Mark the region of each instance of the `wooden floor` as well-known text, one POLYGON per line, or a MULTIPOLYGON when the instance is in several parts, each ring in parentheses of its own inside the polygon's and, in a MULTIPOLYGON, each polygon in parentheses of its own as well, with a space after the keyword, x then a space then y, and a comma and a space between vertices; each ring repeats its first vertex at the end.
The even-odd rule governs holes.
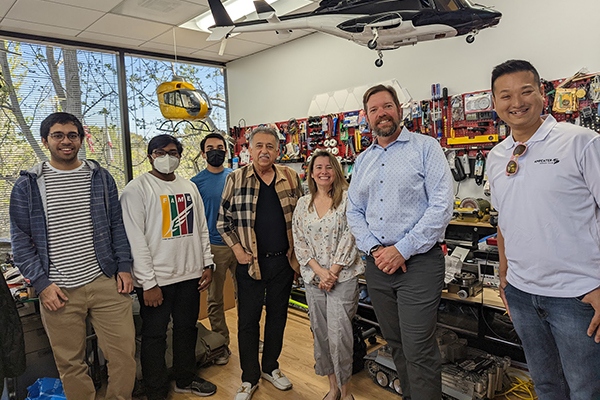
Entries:
MULTIPOLYGON (((282 354, 279 359, 280 367, 293 384, 293 389, 285 392, 277 389, 271 384, 262 380, 253 396, 253 400, 321 400, 329 389, 327 378, 318 376, 314 372, 313 341, 308 318, 306 313, 290 308, 284 339, 284 344, 282 354)), ((199 371, 199 375, 213 383, 219 387, 215 395, 208 397, 212 400, 232 400, 241 384, 241 372, 238 355, 237 338, 237 315, 236 308, 226 311, 226 317, 231 335, 231 341, 230 348, 232 353, 228 364, 223 366, 214 365, 199 371)), ((365 370, 354 375, 350 384, 352 392, 356 400, 401 400, 400 396, 385 390, 372 381, 365 370)), ((198 400, 197 396, 190 394, 178 394, 172 392, 168 400, 198 400)), ((96 398, 103 399, 104 386, 96 398)), ((204 325, 210 328, 209 320, 203 320, 204 325)), ((374 350, 379 344, 368 348, 368 352, 374 350)), ((261 324, 261 333, 264 326, 264 312, 261 324)), ((496 399, 506 399, 502 396, 496 399)), ((508 397, 512 399, 517 397, 508 397)))
MULTIPOLYGON (((253 396, 253 400, 321 400, 329 389, 327 378, 316 376, 314 370, 313 341, 307 314, 290 308, 285 334, 282 354, 279 359, 280 368, 293 384, 293 389, 289 391, 280 391, 271 384, 262 380, 253 396)), ((228 364, 223 366, 212 366, 199 372, 201 377, 210 381, 218 387, 217 393, 209 398, 215 400, 232 400, 241 384, 241 372, 238 355, 237 338, 237 316, 235 308, 226 312, 226 316, 231 335, 231 341, 230 348, 232 353, 228 364)), ((381 388, 372 382, 365 370, 353 376, 351 383, 352 391, 356 400, 376 399, 381 400, 399 400, 400 397, 381 388)), ((170 400, 198 400, 197 396, 189 394, 177 394, 173 393, 170 400)), ((264 318, 264 312, 261 324, 261 333, 263 328, 264 318)), ((210 327, 206 319, 204 325, 210 327)))

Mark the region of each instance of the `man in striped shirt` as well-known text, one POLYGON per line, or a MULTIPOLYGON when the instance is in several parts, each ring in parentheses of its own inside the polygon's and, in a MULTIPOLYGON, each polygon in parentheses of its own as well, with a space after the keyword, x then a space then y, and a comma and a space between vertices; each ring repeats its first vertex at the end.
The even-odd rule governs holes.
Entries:
POLYGON ((131 399, 135 378, 135 346, 131 299, 128 294, 134 289, 130 272, 132 261, 123 223, 116 185, 112 176, 95 161, 78 159, 77 155, 83 143, 84 131, 82 124, 75 116, 67 113, 53 113, 43 121, 40 128, 42 142, 50 153, 50 161, 40 163, 28 171, 22 171, 12 191, 10 206, 12 247, 16 264, 24 276, 30 280, 40 298, 42 320, 48 335, 67 398, 77 400, 94 400, 95 388, 85 361, 86 337, 86 319, 88 315, 97 334, 100 346, 109 364, 109 383, 106 394, 107 399, 131 399))

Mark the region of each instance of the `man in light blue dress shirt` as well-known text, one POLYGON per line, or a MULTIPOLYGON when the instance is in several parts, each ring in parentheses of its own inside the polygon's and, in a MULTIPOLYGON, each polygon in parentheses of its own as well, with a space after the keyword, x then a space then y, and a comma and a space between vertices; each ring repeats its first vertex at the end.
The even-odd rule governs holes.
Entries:
POLYGON ((363 103, 369 124, 376 138, 373 144, 357 158, 348 194, 349 199, 347 212, 348 222, 360 250, 367 252, 367 268, 365 274, 372 303, 384 337, 390 346, 399 377, 404 399, 419 400, 441 400, 441 360, 435 337, 438 307, 442 291, 445 265, 443 252, 437 243, 442 239, 452 214, 453 194, 450 170, 440 145, 434 138, 425 135, 415 134, 400 126, 402 111, 394 88, 378 84, 364 94, 363 103))

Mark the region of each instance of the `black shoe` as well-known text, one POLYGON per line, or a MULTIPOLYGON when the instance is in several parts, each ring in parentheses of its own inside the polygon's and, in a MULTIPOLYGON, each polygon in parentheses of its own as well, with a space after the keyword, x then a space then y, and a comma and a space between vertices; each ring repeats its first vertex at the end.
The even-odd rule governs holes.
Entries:
POLYGON ((189 385, 184 387, 179 387, 176 383, 174 387, 174 391, 178 393, 192 393, 198 396, 204 397, 213 395, 217 390, 217 386, 210 382, 198 377, 196 377, 189 385))

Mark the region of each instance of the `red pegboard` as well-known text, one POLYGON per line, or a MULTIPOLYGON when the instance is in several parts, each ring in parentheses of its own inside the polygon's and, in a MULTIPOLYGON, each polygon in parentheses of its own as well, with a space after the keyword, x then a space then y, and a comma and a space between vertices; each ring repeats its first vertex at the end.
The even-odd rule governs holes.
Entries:
MULTIPOLYGON (((407 121, 412 122, 411 130, 437 138, 442 146, 459 150, 468 152, 469 156, 473 156, 477 150, 489 150, 499 141, 504 139, 503 133, 509 133, 508 129, 493 111, 478 115, 478 119, 473 121, 465 119, 453 121, 452 116, 452 95, 450 95, 448 105, 444 106, 443 99, 437 100, 422 100, 419 105, 427 105, 429 114, 407 121), (476 136, 486 136, 490 137, 497 135, 498 140, 479 143, 450 145, 447 140, 453 136, 457 138, 472 138, 476 136), (437 134, 438 128, 435 124, 435 118, 438 114, 441 118, 441 136, 437 134)), ((322 150, 327 148, 324 144, 325 139, 336 138, 338 154, 344 162, 351 162, 365 148, 358 145, 356 140, 357 136, 366 137, 372 142, 372 134, 368 132, 362 134, 358 132, 359 128, 354 126, 348 128, 349 141, 340 140, 341 133, 340 128, 345 115, 357 112, 349 112, 333 115, 324 115, 296 120, 299 127, 297 138, 301 157, 292 162, 305 162, 312 152, 318 149, 322 150), (327 119, 327 131, 317 126, 311 128, 307 126, 310 119, 327 119), (300 128, 303 124, 307 127, 304 133, 300 128), (333 121, 337 115, 337 122, 334 126, 333 121), (355 150, 351 150, 350 140, 355 150)), ((593 110, 596 123, 594 129, 600 133, 600 120, 597 114, 598 105, 593 103, 589 99, 585 98, 579 101, 578 110, 569 116, 573 119, 579 118, 581 109, 589 107, 593 110)), ((230 130, 236 142, 235 153, 239 154, 241 144, 246 143, 245 133, 259 125, 230 130)), ((593 74, 570 83, 567 87, 589 87, 589 83, 595 74, 593 74)), ((286 134, 289 121, 276 122, 277 127, 283 132, 286 138, 284 145, 293 141, 293 136, 286 134)), ((460 94, 465 111, 465 97, 490 91, 482 90, 473 92, 460 94)), ((553 116, 559 121, 563 121, 567 119, 565 114, 552 112, 553 116)), ((555 88, 566 79, 551 81, 555 88)), ((549 99, 546 95, 545 105, 547 111, 549 99)))

